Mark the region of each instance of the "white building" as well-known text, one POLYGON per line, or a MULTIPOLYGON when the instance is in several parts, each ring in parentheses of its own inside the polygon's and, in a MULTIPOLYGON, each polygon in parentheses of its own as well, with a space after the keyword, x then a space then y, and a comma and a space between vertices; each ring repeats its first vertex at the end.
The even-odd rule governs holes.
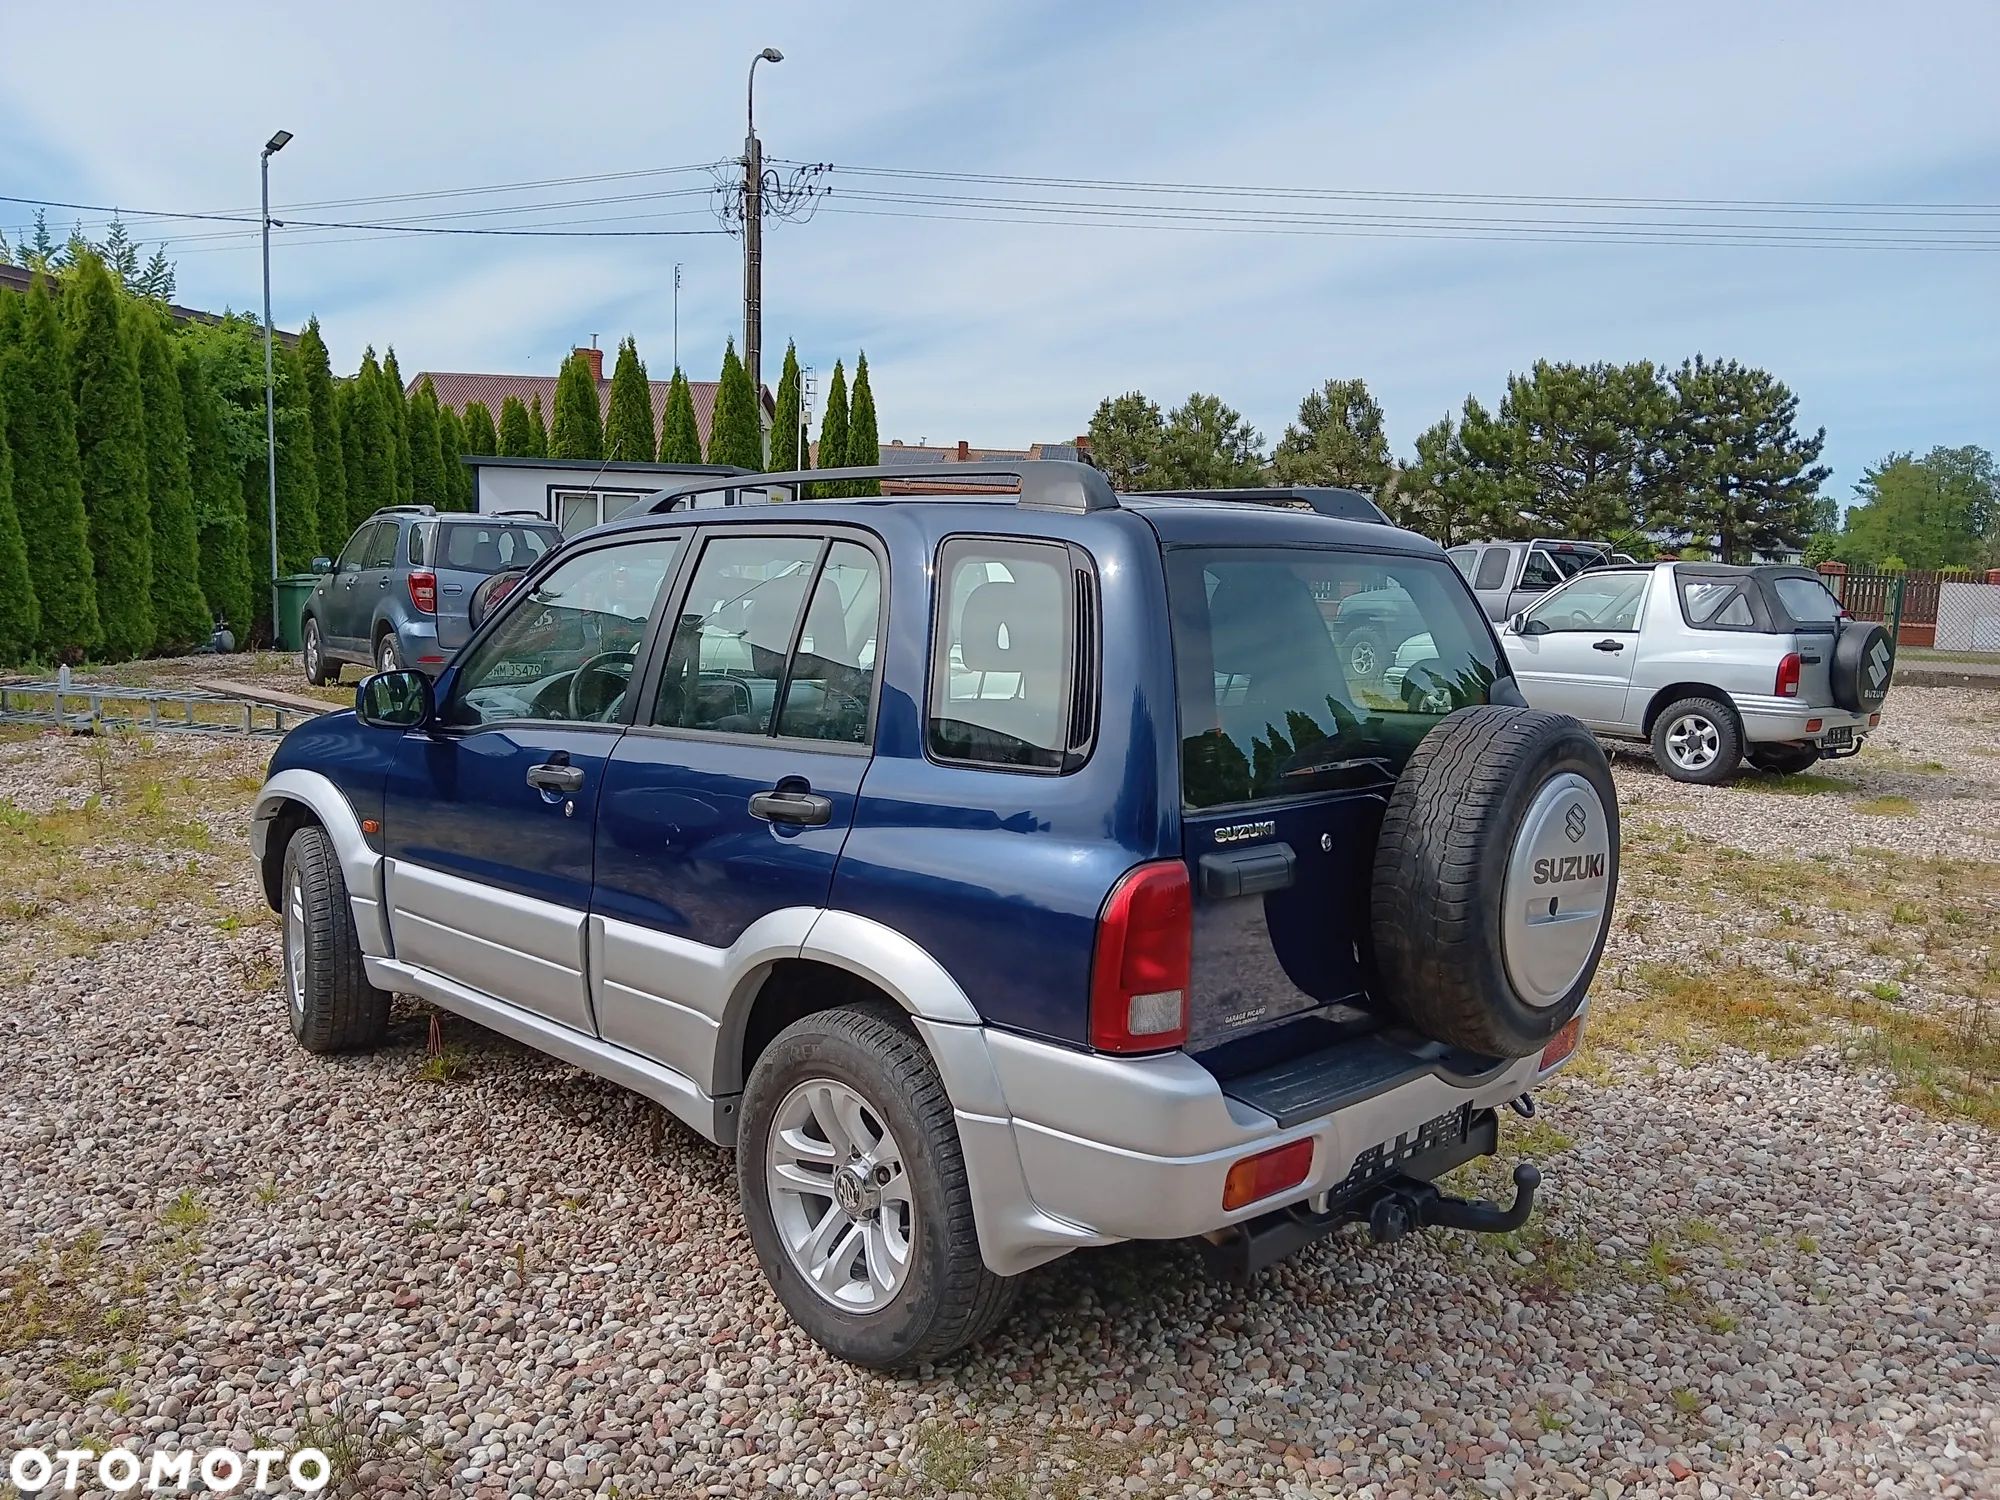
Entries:
MULTIPOLYGON (((689 476, 732 475, 741 472, 728 466, 617 462, 469 455, 461 460, 473 470, 474 509, 482 513, 527 512, 555 522, 568 536, 623 516, 647 497, 689 476)), ((737 503, 736 491, 697 496, 697 505, 704 507, 737 503)))

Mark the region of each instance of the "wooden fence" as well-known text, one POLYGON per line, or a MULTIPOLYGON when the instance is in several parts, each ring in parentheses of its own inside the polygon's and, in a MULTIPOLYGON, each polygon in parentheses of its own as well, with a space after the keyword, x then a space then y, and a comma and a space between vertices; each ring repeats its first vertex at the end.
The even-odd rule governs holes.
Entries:
POLYGON ((1929 647, 1935 642, 1941 584, 1947 581, 1974 581, 1974 575, 1963 571, 1916 571, 1893 573, 1852 570, 1837 562, 1819 564, 1821 578, 1853 617, 1892 625, 1898 645, 1929 647))

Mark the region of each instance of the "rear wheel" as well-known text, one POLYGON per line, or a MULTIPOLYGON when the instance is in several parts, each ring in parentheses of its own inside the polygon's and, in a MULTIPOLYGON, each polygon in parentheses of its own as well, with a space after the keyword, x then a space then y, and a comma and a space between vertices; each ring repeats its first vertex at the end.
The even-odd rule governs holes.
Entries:
POLYGON ((393 631, 385 631, 377 642, 375 654, 376 669, 381 672, 392 672, 400 670, 402 666, 400 654, 393 631))
POLYGON ((1742 742, 1734 714, 1726 704, 1707 698, 1687 698, 1670 704, 1656 719, 1650 740, 1655 763, 1672 779, 1693 784, 1718 784, 1733 775, 1741 762, 1742 742))
POLYGON ((840 1358, 865 1366, 893 1369, 938 1360, 985 1336, 1010 1309, 1018 1282, 992 1274, 981 1258, 953 1109, 926 1049, 885 1011, 833 1009, 805 1017, 782 1032, 759 1057, 744 1093, 737 1163, 740 1193, 758 1260, 787 1311, 812 1338, 840 1358))
POLYGON ((297 1040, 308 1051, 323 1053, 365 1049, 378 1044, 386 1032, 391 996, 368 983, 345 880, 330 836, 315 823, 296 829, 286 848, 280 888, 283 961, 282 978, 291 1026, 297 1040))
POLYGON ((1790 775, 1807 771, 1820 760, 1820 752, 1816 746, 1774 744, 1770 745, 1752 746, 1747 753, 1747 759, 1754 768, 1769 773, 1790 775))
POLYGON ((1350 681, 1366 684, 1379 681, 1389 665, 1386 641, 1381 631, 1371 626, 1361 626, 1347 635, 1341 649, 1350 681))

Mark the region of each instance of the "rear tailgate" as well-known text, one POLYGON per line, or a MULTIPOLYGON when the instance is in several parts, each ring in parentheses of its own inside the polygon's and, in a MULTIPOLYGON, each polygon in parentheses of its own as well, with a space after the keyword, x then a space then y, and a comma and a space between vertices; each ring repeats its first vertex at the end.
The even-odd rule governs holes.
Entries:
POLYGON ((1291 546, 1279 548, 1173 547, 1166 552, 1182 736, 1183 851, 1195 895, 1189 1049, 1198 1052, 1304 1012, 1365 1000, 1372 979, 1369 907, 1376 836, 1390 790, 1417 743, 1446 711, 1487 700, 1488 688, 1505 667, 1489 628, 1463 580, 1443 557, 1291 546), (1367 594, 1370 620, 1388 629, 1389 671, 1356 677, 1337 624, 1342 599, 1367 594))
POLYGON ((560 532, 552 525, 526 518, 498 518, 441 520, 433 531, 432 564, 437 580, 437 625, 439 645, 449 652, 463 646, 471 633, 469 606, 473 592, 488 577, 498 572, 529 567, 560 541, 560 532))

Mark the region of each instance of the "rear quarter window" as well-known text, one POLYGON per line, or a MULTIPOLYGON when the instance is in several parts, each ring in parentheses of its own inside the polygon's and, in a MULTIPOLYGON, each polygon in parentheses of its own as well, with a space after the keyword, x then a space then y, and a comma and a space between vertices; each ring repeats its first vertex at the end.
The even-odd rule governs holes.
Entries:
POLYGON ((1199 808, 1392 782, 1423 735, 1446 713, 1487 700, 1492 682, 1506 670, 1492 635, 1451 564, 1441 558, 1295 548, 1269 549, 1178 548, 1167 553, 1168 586, 1179 703, 1183 802, 1199 808))
POLYGON ((1775 579, 1775 586, 1778 597, 1786 612, 1793 620, 1803 624, 1838 622, 1842 612, 1840 603, 1820 580, 1792 576, 1775 579))

